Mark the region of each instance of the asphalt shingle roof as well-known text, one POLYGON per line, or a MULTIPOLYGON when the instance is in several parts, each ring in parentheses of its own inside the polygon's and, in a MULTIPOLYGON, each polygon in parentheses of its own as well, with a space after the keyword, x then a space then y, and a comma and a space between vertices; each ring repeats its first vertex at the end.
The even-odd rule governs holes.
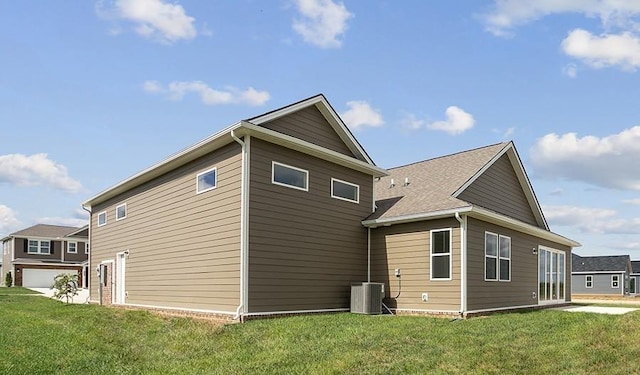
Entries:
POLYGON ((629 255, 611 256, 594 256, 582 257, 574 253, 572 256, 572 272, 584 272, 607 271, 617 271, 624 272, 627 268, 627 264, 630 260, 629 255))
POLYGON ((59 237, 63 237, 70 233, 74 232, 80 229, 80 227, 61 226, 44 224, 38 224, 31 227, 10 234, 10 236, 29 237, 29 236, 36 237, 55 238, 59 237))
POLYGON ((466 207, 470 207, 469 203, 451 196, 506 147, 510 144, 508 143, 497 144, 415 163, 395 168, 388 169, 389 176, 380 178, 374 185, 374 193, 377 209, 367 220, 389 218, 466 207), (409 181, 405 185, 405 179, 409 181), (390 184, 393 179, 394 185, 390 184))

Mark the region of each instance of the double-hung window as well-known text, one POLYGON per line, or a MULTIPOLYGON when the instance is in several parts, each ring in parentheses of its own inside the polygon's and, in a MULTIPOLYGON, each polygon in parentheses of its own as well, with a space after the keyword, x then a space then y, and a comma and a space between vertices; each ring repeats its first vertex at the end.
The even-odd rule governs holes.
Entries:
POLYGON ((68 242, 67 245, 67 252, 70 253, 74 254, 77 253, 77 242, 68 242))
POLYGON ((451 280, 451 265, 452 261, 451 246, 451 229, 445 229, 441 230, 432 230, 430 233, 430 250, 431 280, 451 280))
POLYGON ((593 276, 591 275, 586 275, 585 278, 585 287, 588 288, 593 288, 593 276))
POLYGON ((308 191, 308 186, 309 172, 306 170, 273 161, 272 164, 272 183, 278 185, 284 186, 304 191, 308 191))
POLYGON ((619 288, 619 275, 612 275, 611 278, 611 288, 619 288))
POLYGON ((511 238, 509 237, 489 232, 485 232, 485 281, 510 281, 511 269, 511 238))
POLYGON ((27 251, 30 254, 46 254, 46 255, 50 254, 50 241, 46 240, 28 240, 28 244, 27 251))

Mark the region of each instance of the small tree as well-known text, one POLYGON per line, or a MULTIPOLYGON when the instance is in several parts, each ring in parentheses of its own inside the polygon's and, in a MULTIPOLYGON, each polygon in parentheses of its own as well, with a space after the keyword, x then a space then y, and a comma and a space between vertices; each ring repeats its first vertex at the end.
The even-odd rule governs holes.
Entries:
POLYGON ((7 287, 11 287, 13 285, 13 281, 11 272, 7 272, 5 279, 5 286, 7 287))
POLYGON ((69 299, 73 299, 74 296, 78 295, 78 289, 77 285, 78 275, 74 274, 63 273, 55 276, 53 286, 49 289, 55 289, 53 296, 54 297, 61 300, 62 298, 66 298, 66 303, 69 303, 69 299))

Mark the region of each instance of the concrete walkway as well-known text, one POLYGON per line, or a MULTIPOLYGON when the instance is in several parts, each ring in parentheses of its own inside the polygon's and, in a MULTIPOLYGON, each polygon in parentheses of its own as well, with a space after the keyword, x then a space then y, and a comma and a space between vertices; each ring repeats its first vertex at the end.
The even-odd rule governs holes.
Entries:
POLYGON ((623 307, 614 307, 598 306, 589 305, 585 306, 568 306, 556 308, 559 310, 571 312, 583 312, 605 314, 618 315, 622 315, 634 311, 639 310, 639 308, 623 307))
MULTIPOLYGON (((89 293, 88 289, 79 289, 78 294, 68 302, 78 304, 83 304, 88 303, 89 297, 89 293)), ((55 299, 53 296, 54 290, 47 288, 28 288, 29 289, 41 293, 41 296, 55 299)), ((63 298, 61 301, 66 302, 66 299, 63 298)))

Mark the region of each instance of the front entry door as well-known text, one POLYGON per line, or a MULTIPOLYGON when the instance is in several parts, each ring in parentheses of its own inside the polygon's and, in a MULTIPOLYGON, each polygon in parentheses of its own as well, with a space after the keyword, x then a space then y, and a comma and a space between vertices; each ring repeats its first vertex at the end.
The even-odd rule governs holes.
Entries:
POLYGON ((565 298, 566 273, 565 270, 565 253, 557 250, 543 247, 539 247, 538 254, 538 267, 539 271, 538 278, 538 298, 539 304, 555 303, 564 302, 565 298))

